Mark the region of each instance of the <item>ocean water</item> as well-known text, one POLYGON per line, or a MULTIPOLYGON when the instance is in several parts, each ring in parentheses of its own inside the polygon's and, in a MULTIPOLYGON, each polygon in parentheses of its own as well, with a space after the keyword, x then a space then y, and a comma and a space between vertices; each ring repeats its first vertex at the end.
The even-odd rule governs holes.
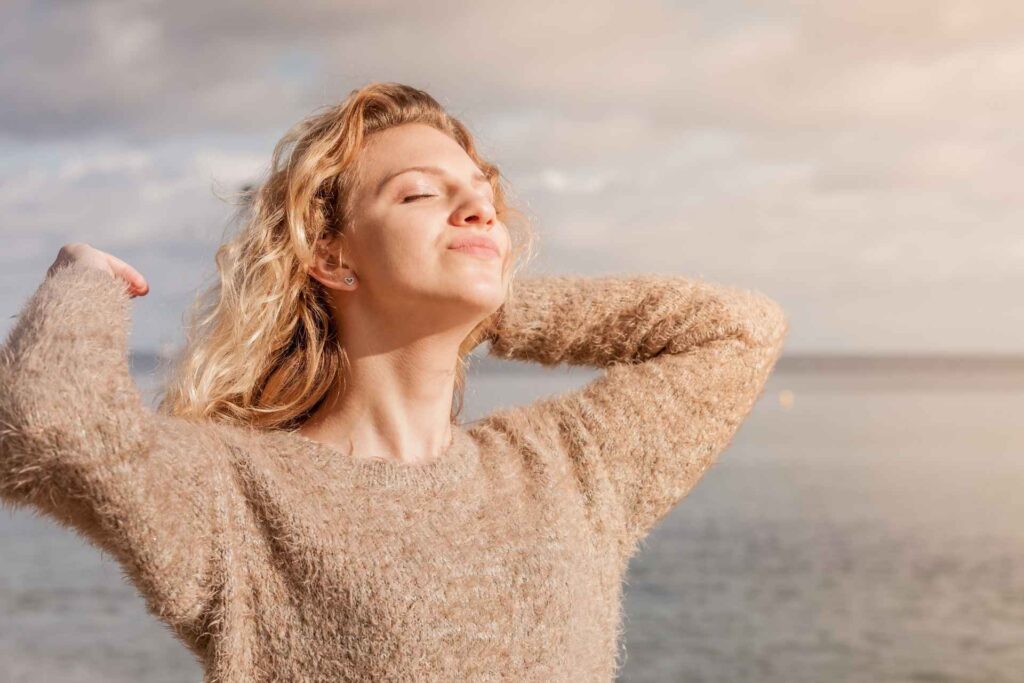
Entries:
MULTIPOLYGON (((984 381, 938 373, 777 372, 733 441, 689 496, 655 528, 631 564, 625 587, 625 634, 620 682, 708 681, 813 682, 905 681, 918 683, 1022 681, 1024 669, 1024 374, 1003 373, 984 381)), ((113 560, 47 519, 22 510, 0 513, 0 678, 5 681, 200 681, 200 667, 162 624, 147 614, 142 601, 113 560)), ((596 374, 577 369, 473 373, 464 414, 470 420, 500 405, 519 403, 581 385, 596 374)), ((135 376, 144 394, 152 398, 153 378, 141 371, 135 376)))

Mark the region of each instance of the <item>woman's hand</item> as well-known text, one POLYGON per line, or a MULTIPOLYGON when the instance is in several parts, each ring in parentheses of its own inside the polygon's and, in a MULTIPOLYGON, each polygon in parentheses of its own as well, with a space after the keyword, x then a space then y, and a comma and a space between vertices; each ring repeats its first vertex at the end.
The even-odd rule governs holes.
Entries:
POLYGON ((146 295, 149 290, 148 284, 142 275, 135 269, 122 260, 112 255, 97 249, 83 242, 67 243, 62 246, 54 262, 47 271, 48 277, 60 266, 67 263, 78 262, 98 269, 108 273, 113 277, 122 279, 127 283, 131 297, 146 295))

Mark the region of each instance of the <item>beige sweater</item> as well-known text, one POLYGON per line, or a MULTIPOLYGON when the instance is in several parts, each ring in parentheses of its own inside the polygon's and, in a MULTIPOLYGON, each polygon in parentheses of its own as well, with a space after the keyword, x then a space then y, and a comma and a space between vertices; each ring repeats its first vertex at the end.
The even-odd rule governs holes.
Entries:
POLYGON ((0 353, 0 498, 15 505, 34 506, 113 555, 142 594, 151 613, 168 625, 204 666, 206 682, 277 681, 612 681, 621 662, 621 584, 639 541, 685 496, 729 443, 760 394, 783 346, 789 323, 780 305, 761 293, 670 275, 520 277, 488 351, 499 358, 602 367, 602 374, 580 389, 494 412, 477 422, 454 427, 454 442, 437 461, 417 466, 350 457, 291 431, 266 431, 159 415, 143 405, 126 360, 131 298, 120 280, 75 262, 46 278, 24 306, 0 353))

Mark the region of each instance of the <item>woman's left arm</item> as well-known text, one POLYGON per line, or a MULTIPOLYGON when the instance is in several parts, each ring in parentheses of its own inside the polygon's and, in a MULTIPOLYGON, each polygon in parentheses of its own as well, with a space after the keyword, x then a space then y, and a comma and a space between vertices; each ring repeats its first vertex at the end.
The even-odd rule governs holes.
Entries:
POLYGON ((562 363, 600 368, 601 375, 579 389, 492 413, 482 421, 514 437, 546 441, 568 458, 586 502, 609 509, 619 521, 622 549, 630 550, 694 486, 729 443, 758 398, 781 352, 789 324, 780 305, 760 292, 679 276, 642 274, 623 276, 538 276, 516 279, 509 299, 500 311, 491 339, 490 355, 500 358, 533 361, 550 367, 562 363))

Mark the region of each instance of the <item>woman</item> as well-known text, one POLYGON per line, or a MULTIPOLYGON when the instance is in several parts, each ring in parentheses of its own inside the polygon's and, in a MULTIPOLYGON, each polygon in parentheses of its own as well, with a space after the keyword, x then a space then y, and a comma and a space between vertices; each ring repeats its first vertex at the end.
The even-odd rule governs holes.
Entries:
POLYGON ((187 351, 158 411, 144 409, 125 360, 131 298, 149 291, 144 277, 124 261, 82 243, 67 244, 25 307, 0 354, 0 492, 5 500, 43 510, 113 554, 139 589, 152 613, 168 625, 204 666, 206 680, 611 681, 620 665, 621 580, 637 545, 697 482, 729 442, 759 396, 780 352, 789 325, 779 305, 761 293, 674 275, 512 277, 515 260, 531 243, 528 227, 516 226, 496 167, 481 159, 467 130, 423 91, 393 83, 372 83, 296 126, 276 147, 270 172, 248 204, 245 228, 217 252, 220 281, 190 327, 187 351), (578 390, 497 411, 467 426, 457 423, 467 353, 485 339, 494 357, 601 367, 602 375, 578 390))

